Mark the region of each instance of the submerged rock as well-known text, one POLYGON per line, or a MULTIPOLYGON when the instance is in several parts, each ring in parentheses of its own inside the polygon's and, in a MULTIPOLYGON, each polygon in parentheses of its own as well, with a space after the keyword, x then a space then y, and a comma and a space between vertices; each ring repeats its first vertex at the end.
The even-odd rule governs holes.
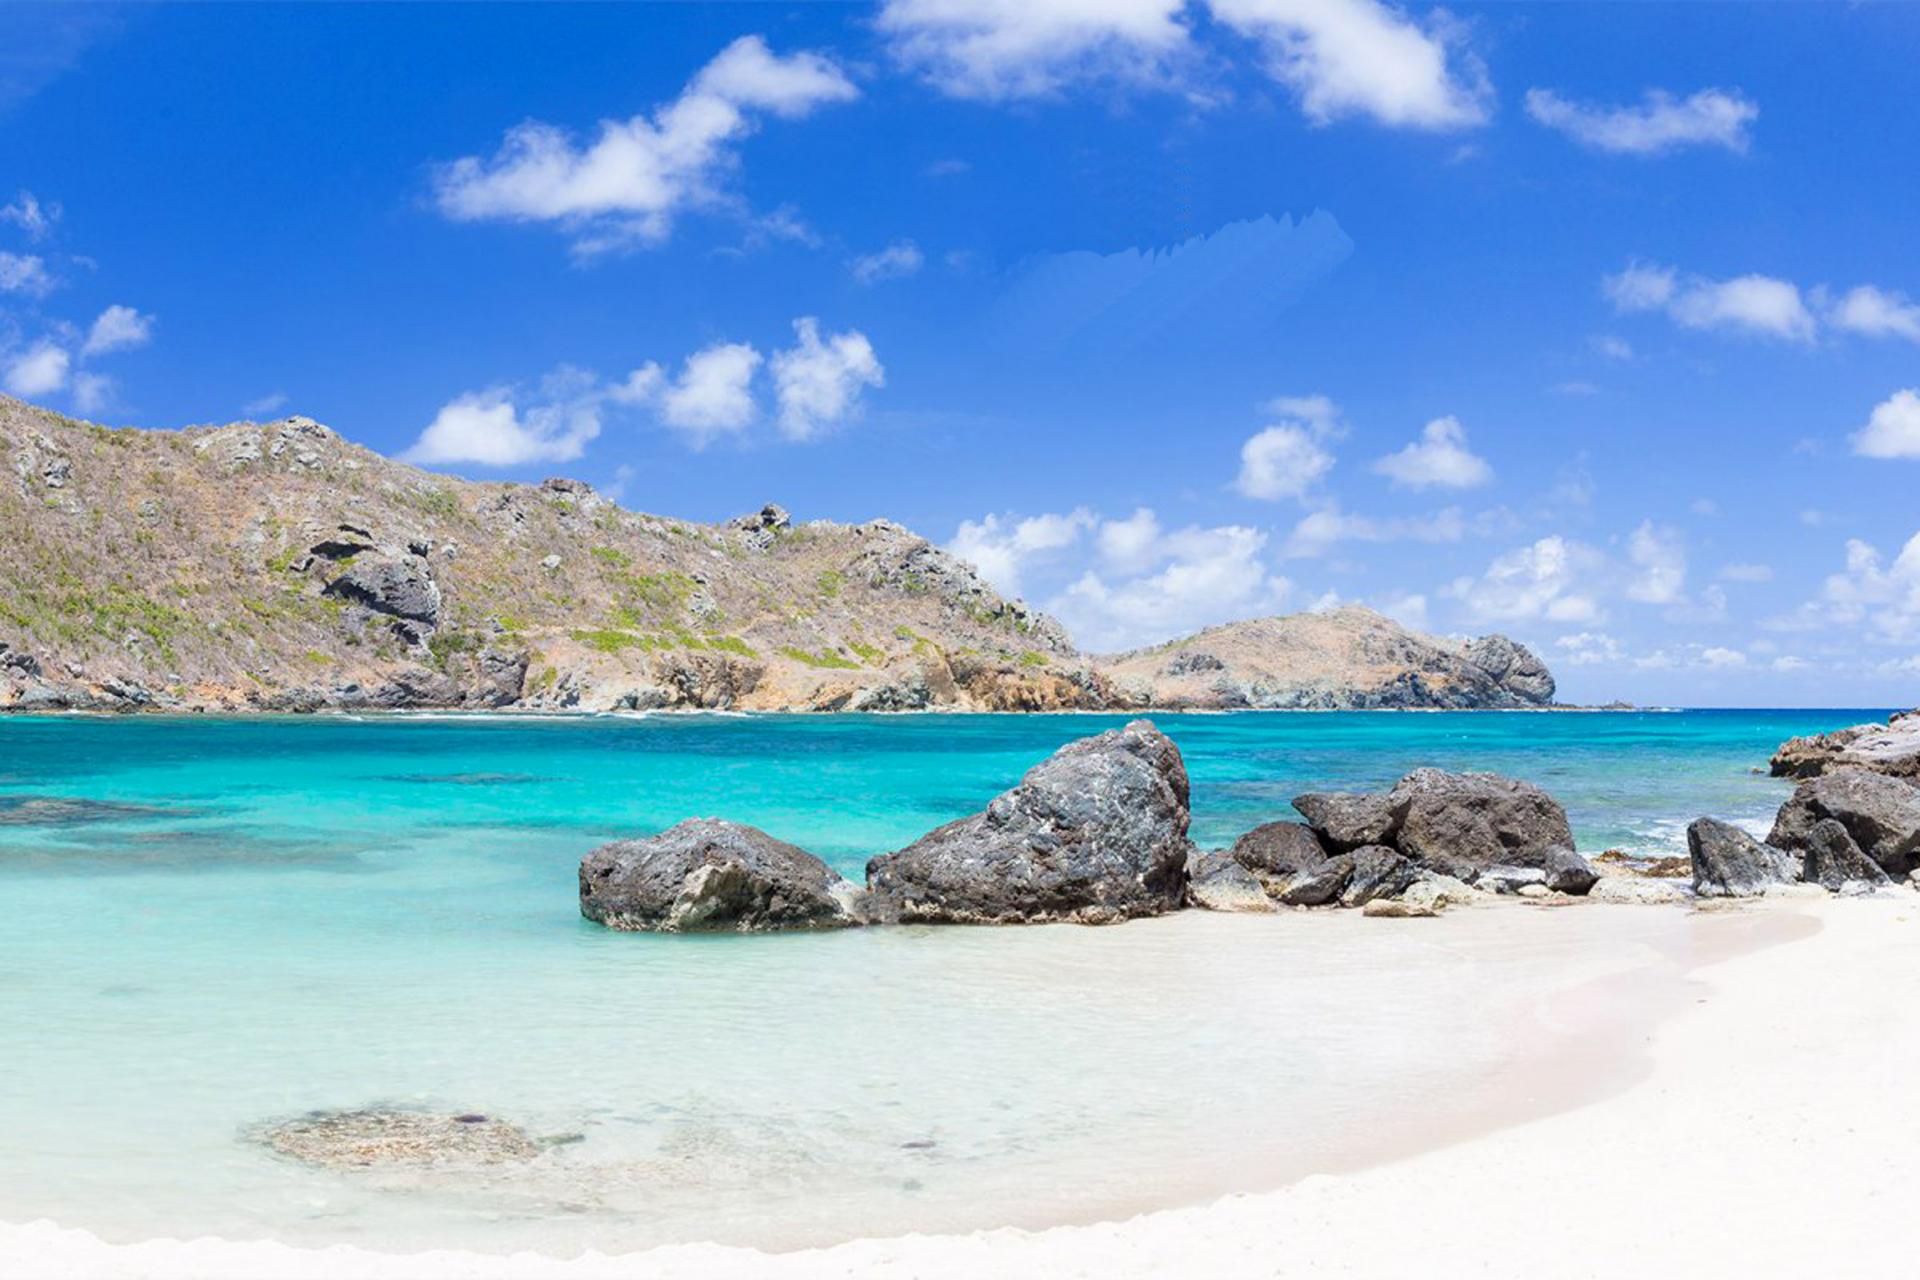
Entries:
POLYGON ((1260 881, 1228 851, 1192 855, 1188 862, 1188 900, 1193 905, 1207 910, 1230 912, 1270 912, 1275 909, 1260 881))
POLYGON ((984 812, 945 825, 900 851, 872 859, 867 869, 875 915, 888 920, 958 923, 1018 923, 1059 920, 1098 924, 1177 909, 1185 899, 1190 787, 1178 747, 1147 720, 1135 723, 1069 744, 1027 773, 1020 785, 994 799, 984 812))
POLYGON ((447 1114, 380 1109, 316 1111, 263 1129, 254 1136, 278 1154, 328 1169, 409 1168, 496 1165, 529 1161, 544 1149, 517 1126, 480 1113, 447 1114))
POLYGON ((1767 843, 1802 854, 1811 850, 1813 829, 1822 819, 1833 819, 1844 827, 1854 843, 1888 875, 1904 877, 1920 862, 1920 788, 1901 779, 1850 767, 1802 782, 1778 813, 1767 843))
POLYGON ((1737 826, 1705 816, 1693 822, 1686 830, 1695 894, 1702 897, 1736 897, 1761 895, 1772 885, 1801 879, 1800 859, 1783 849, 1762 843, 1737 826))
POLYGON ((580 914, 612 928, 633 931, 754 931, 840 927, 860 923, 857 913, 860 891, 814 855, 747 825, 715 819, 689 819, 651 838, 613 842, 588 853, 579 869, 580 914))

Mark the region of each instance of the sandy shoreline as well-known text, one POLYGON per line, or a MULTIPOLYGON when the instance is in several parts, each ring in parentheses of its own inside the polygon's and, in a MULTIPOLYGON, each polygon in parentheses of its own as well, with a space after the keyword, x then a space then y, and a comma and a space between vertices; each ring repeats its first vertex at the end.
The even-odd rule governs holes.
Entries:
POLYGON ((1383 1134, 1383 1145, 1447 1145, 1352 1173, 1313 1176, 1284 1189, 1091 1226, 870 1240, 781 1255, 708 1245, 676 1246, 620 1257, 551 1258, 438 1252, 396 1256, 343 1247, 303 1251, 271 1242, 155 1241, 120 1247, 47 1223, 0 1226, 0 1270, 23 1277, 166 1280, 459 1277, 465 1280, 542 1277, 1125 1275, 1400 1275, 1515 1274, 1581 1276, 1681 1271, 1698 1275, 1905 1274, 1905 1247, 1890 1226, 1920 1143, 1920 1117, 1902 1104, 1893 1072, 1920 1049, 1920 901, 1904 896, 1751 907, 1757 926, 1799 937, 1725 957, 1706 954, 1687 984, 1685 1010, 1652 1029, 1607 1007, 1606 984, 1543 1017, 1624 1027, 1599 1063, 1530 1056, 1511 1081, 1514 1116, 1489 1133, 1383 1134), (1588 1070, 1616 1075, 1597 1100, 1578 1076, 1588 1070))

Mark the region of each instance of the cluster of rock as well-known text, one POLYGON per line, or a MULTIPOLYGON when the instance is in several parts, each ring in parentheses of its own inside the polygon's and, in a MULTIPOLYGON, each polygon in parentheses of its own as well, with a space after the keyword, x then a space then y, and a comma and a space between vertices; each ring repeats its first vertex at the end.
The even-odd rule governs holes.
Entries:
POLYGON ((578 872, 581 914, 616 929, 663 931, 801 929, 902 922, 996 924, 1061 921, 1100 924, 1198 906, 1215 910, 1266 911, 1287 907, 1345 906, 1377 915, 1431 915, 1451 904, 1494 892, 1536 896, 1585 894, 1598 876, 1579 854, 1563 809, 1536 786, 1497 775, 1416 770, 1382 794, 1312 793, 1293 802, 1306 822, 1272 822, 1247 832, 1230 849, 1201 853, 1190 840, 1189 783, 1179 749, 1148 721, 1065 745, 978 813, 951 823, 867 864, 865 887, 852 885, 815 856, 752 827, 716 819, 692 819, 651 838, 615 842, 588 853, 578 872))
POLYGON ((1920 787, 1906 779, 1856 768, 1843 768, 1804 780, 1780 809, 1764 843, 1735 826, 1706 817, 1696 821, 1687 830, 1696 894, 1703 897, 1738 897, 1765 894, 1778 886, 1805 882, 1835 893, 1871 892, 1911 878, 1920 864, 1920 787))
POLYGON ((1789 739, 1778 748, 1770 761, 1770 771, 1775 777, 1810 778, 1843 769, 1857 769, 1920 781, 1920 708, 1894 714, 1887 724, 1863 724, 1826 733, 1789 739))

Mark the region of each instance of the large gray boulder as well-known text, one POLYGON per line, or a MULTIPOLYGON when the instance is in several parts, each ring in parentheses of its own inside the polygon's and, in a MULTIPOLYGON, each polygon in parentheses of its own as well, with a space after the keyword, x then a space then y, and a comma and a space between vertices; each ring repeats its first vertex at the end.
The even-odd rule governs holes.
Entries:
POLYGON ((1307 907, 1327 905, 1340 899, 1355 871, 1355 854, 1337 854, 1315 867, 1303 869, 1273 884, 1271 893, 1286 905, 1307 907))
POLYGON ((1416 770, 1402 778, 1387 798, 1399 821, 1393 844, 1414 862, 1470 882, 1484 869, 1499 865, 1537 868, 1565 882, 1565 891, 1582 893, 1595 877, 1586 868, 1584 885, 1567 854, 1577 858, 1573 836, 1563 808, 1545 792, 1532 784, 1490 773, 1452 773, 1430 768, 1416 770))
POLYGON ((689 819, 653 837, 609 843, 587 854, 578 870, 581 915, 612 928, 633 931, 692 932, 832 928, 861 923, 858 911, 860 891, 813 855, 751 826, 717 819, 689 819))
POLYGON ((1811 849, 1813 828, 1823 819, 1834 819, 1844 827, 1855 844, 1890 876, 1906 877, 1920 860, 1920 787, 1900 779, 1851 767, 1803 781, 1779 811, 1767 843, 1803 854, 1811 849))
POLYGON ((1283 878, 1325 862, 1329 854, 1310 827, 1294 822, 1270 822, 1254 828, 1238 838, 1230 850, 1233 860, 1264 880, 1283 878))
POLYGON ((1183 905, 1188 854, 1189 784, 1180 753, 1172 741, 1145 720, 1069 744, 1027 773, 1018 787, 995 798, 985 811, 943 826, 902 850, 873 859, 867 867, 872 911, 881 919, 954 923, 1107 922, 1171 911, 1183 905))
POLYGON ((1686 831, 1695 894, 1702 897, 1737 897, 1760 896, 1772 885, 1797 881, 1802 875, 1799 856, 1760 841, 1734 825, 1705 816, 1692 822, 1686 831))
POLYGON ((1869 891, 1888 886, 1891 882, 1885 871, 1859 848, 1845 826, 1829 817, 1815 823, 1809 834, 1805 860, 1805 879, 1835 893, 1846 891, 1869 891))
POLYGON ((1386 795, 1376 793, 1321 792, 1304 794, 1293 799, 1292 804, 1330 851, 1349 852, 1366 846, 1390 843, 1398 827, 1398 815, 1386 795))
POLYGON ((1340 895, 1340 905, 1348 907, 1362 906, 1376 899, 1397 897, 1411 887, 1419 874, 1415 867, 1404 855, 1384 846, 1368 846, 1351 853, 1352 871, 1340 895))

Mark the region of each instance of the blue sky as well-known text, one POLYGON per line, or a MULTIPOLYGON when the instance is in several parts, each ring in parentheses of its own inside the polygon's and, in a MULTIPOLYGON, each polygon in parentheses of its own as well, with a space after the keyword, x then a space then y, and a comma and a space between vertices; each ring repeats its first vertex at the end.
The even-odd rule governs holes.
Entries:
POLYGON ((303 412, 372 447, 475 478, 585 477, 640 509, 715 520, 775 499, 803 518, 893 518, 961 551, 1000 585, 1058 613, 1088 648, 1125 648, 1235 617, 1357 600, 1444 633, 1509 632, 1549 658, 1569 699, 1740 705, 1912 704, 1920 670, 1920 257, 1913 238, 1920 7, 1892 5, 1383 5, 1370 0, 897 0, 861 5, 4 7, 0 18, 0 386, 95 420, 160 427, 303 412))

